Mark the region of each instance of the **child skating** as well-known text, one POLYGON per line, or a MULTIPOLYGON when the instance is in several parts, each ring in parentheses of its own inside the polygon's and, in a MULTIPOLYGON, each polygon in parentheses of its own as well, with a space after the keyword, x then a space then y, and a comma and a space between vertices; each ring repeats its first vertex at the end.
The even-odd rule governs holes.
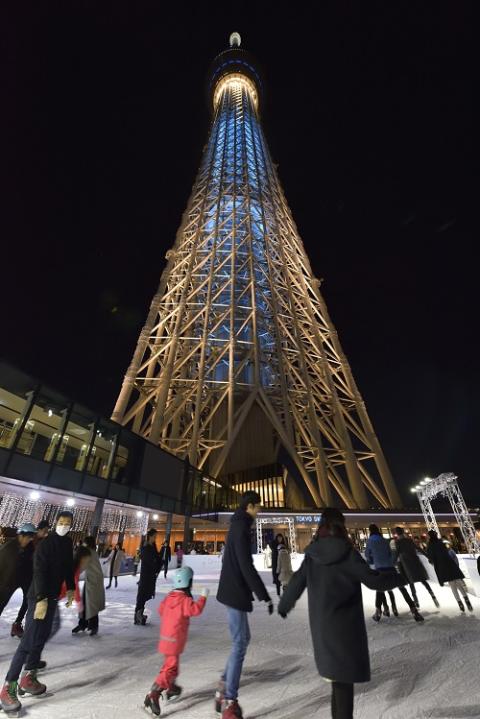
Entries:
POLYGON ((207 588, 202 589, 201 596, 198 600, 194 600, 191 593, 194 572, 190 567, 186 566, 176 570, 173 581, 174 589, 170 592, 159 606, 158 611, 161 617, 159 652, 164 654, 164 662, 144 702, 145 708, 150 709, 155 716, 161 715, 160 698, 168 700, 180 696, 182 689, 175 683, 179 673, 179 657, 183 652, 187 641, 190 618, 201 614, 205 606, 209 592, 207 588))

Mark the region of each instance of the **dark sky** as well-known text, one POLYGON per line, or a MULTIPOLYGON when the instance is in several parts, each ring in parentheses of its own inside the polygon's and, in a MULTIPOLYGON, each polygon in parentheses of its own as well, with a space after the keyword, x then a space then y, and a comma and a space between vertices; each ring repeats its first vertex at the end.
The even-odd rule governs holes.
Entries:
POLYGON ((5 168, 2 278, 1 355, 93 408, 109 415, 164 265, 165 252, 171 246, 195 176, 210 122, 205 97, 205 76, 211 59, 226 46, 229 32, 239 30, 244 44, 263 66, 268 88, 263 120, 271 152, 316 275, 324 279, 323 292, 395 477, 403 489, 427 474, 456 471, 471 503, 480 503, 477 454, 480 395, 477 342, 478 272, 473 249, 474 182, 472 169, 473 5, 459 1, 447 3, 315 3, 288 3, 288 11, 278 3, 61 2, 47 10, 34 9, 20 18, 4 11, 1 63, 7 70, 2 117, 5 168))

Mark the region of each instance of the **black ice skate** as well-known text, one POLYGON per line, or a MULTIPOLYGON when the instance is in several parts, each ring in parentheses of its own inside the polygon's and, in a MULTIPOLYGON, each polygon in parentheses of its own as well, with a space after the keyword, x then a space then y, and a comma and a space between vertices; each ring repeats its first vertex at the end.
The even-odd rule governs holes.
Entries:
POLYGON ((154 683, 150 691, 146 696, 144 701, 144 705, 145 709, 150 709, 152 713, 156 716, 160 716, 161 713, 160 700, 162 698, 162 694, 163 690, 161 688, 158 684, 154 683))
POLYGON ((411 609, 412 614, 416 622, 424 622, 424 618, 418 611, 416 607, 415 607, 411 609))
POLYGON ((178 686, 177 684, 173 683, 173 684, 165 693, 166 699, 170 701, 173 701, 181 696, 183 690, 182 687, 178 686))
POLYGON ((215 693, 215 710, 217 714, 221 714, 222 710, 222 702, 224 701, 225 685, 224 680, 220 680, 215 693))
POLYGON ((459 598, 458 603, 459 607, 461 612, 465 612, 465 607, 462 601, 459 598))
POLYGON ((380 622, 382 614, 382 612, 380 609, 376 609, 375 613, 372 617, 373 620, 377 622, 380 622))
POLYGON ((137 610, 135 613, 134 620, 134 624, 137 625, 145 625, 147 620, 147 616, 143 614, 141 610, 137 610))
POLYGON ((469 611, 472 612, 473 610, 473 606, 472 606, 468 596, 464 596, 464 601, 469 611))

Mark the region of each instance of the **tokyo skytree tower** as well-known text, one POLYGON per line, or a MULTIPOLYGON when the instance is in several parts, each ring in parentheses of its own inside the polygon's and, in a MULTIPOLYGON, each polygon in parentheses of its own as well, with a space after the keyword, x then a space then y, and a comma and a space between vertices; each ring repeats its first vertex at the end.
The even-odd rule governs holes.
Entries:
POLYGON ((349 508, 401 507, 401 500, 321 294, 273 164, 260 121, 262 79, 250 55, 240 47, 240 35, 232 33, 229 48, 215 58, 208 79, 213 116, 198 175, 172 249, 167 252, 167 262, 111 418, 179 457, 188 457, 190 463, 232 488, 260 490, 266 506, 302 507, 341 504, 349 508))

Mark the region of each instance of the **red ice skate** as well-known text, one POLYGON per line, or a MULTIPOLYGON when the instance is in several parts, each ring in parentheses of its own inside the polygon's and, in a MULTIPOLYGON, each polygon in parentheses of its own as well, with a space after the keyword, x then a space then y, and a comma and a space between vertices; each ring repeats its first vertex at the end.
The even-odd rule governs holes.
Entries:
POLYGON ((5 682, 0 693, 0 705, 2 710, 6 713, 7 717, 11 717, 18 716, 22 706, 17 696, 17 681, 5 682))
POLYGON ((23 673, 18 688, 18 692, 22 697, 26 694, 37 696, 44 694, 47 689, 46 685, 40 683, 37 679, 37 669, 33 670, 28 670, 23 673))
POLYGON ((240 706, 236 700, 224 700, 222 704, 222 719, 243 719, 243 715, 242 710, 240 706))
POLYGON ((11 636, 14 637, 22 638, 24 633, 24 629, 21 623, 17 622, 12 623, 11 632, 11 636))

